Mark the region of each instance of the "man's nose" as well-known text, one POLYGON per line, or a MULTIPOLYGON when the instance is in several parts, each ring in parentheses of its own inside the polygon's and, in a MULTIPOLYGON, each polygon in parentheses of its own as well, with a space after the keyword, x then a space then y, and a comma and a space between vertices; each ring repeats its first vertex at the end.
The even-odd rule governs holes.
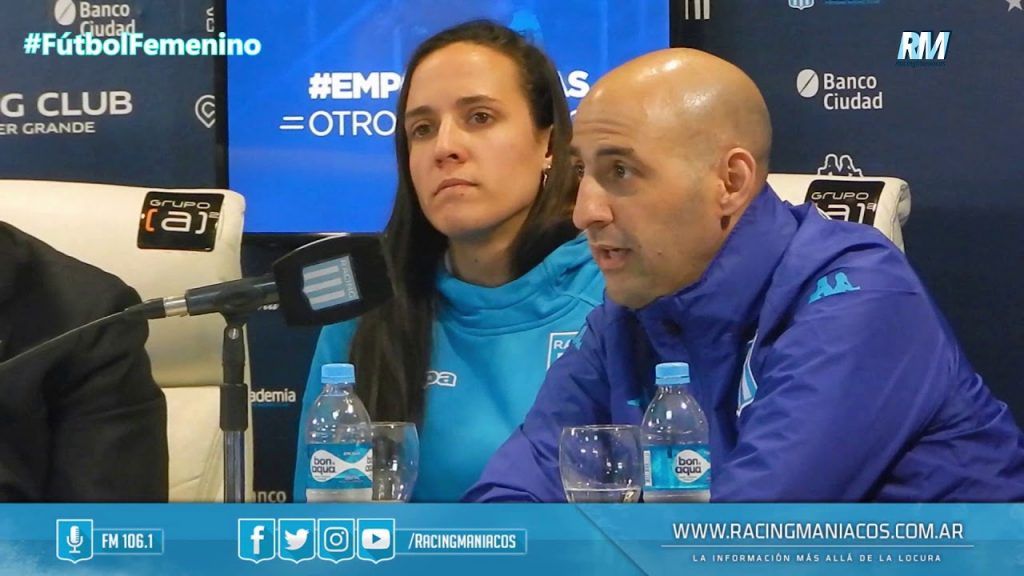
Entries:
POLYGON ((612 216, 605 192, 597 182, 590 176, 584 176, 580 183, 573 213, 573 222, 578 229, 585 230, 593 226, 603 226, 611 222, 612 216))

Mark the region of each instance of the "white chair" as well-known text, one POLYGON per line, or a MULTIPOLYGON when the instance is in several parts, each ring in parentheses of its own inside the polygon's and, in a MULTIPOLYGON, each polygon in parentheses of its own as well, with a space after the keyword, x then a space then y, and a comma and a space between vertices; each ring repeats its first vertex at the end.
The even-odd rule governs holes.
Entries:
MULTIPOLYGON (((116 275, 138 292, 143 299, 184 294, 185 289, 240 278, 241 239, 245 206, 243 196, 228 190, 163 190, 139 187, 45 181, 0 180, 0 220, 6 221, 71 256, 116 275), (212 249, 205 251, 139 248, 140 227, 159 225, 144 205, 150 192, 167 193, 174 199, 184 194, 204 193, 222 196, 212 249)), ((223 436, 219 428, 219 386, 222 380, 221 351, 224 321, 218 314, 191 318, 167 318, 150 322, 150 335, 146 346, 155 379, 166 395, 168 411, 169 484, 171 501, 194 502, 223 500, 223 436)), ((165 222, 173 231, 190 224, 194 230, 213 224, 214 219, 186 221, 181 210, 165 222)), ((246 434, 246 500, 252 501, 252 426, 246 434)), ((165 204, 165 215, 172 201, 165 204)))
POLYGON ((904 250, 902 227, 908 219, 911 207, 910 192, 907 182, 897 178, 887 177, 855 177, 795 174, 770 174, 767 181, 781 198, 796 206, 813 200, 821 210, 833 219, 858 222, 874 226, 889 238, 900 250, 904 250))

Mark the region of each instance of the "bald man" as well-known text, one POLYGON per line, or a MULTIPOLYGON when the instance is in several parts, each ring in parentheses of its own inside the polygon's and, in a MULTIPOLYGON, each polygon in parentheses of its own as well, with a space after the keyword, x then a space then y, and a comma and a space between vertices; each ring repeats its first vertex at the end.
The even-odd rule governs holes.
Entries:
MULTIPOLYGON (((772 130, 765 102, 751 79, 731 64, 699 51, 677 49, 652 53, 625 64, 599 81, 580 105, 575 118, 573 148, 581 183, 573 220, 587 234, 594 257, 606 278, 608 302, 593 311, 575 344, 552 368, 525 422, 492 459, 465 499, 479 501, 564 501, 558 466, 558 438, 564 426, 616 423, 639 424, 654 393, 654 366, 661 362, 689 362, 693 393, 709 420, 712 501, 1015 501, 1024 499, 1024 438, 1004 403, 995 400, 958 347, 955 338, 901 252, 872 227, 826 219, 813 206, 784 204, 766 184, 772 130)), ((684 477, 667 481, 686 487, 684 477)))

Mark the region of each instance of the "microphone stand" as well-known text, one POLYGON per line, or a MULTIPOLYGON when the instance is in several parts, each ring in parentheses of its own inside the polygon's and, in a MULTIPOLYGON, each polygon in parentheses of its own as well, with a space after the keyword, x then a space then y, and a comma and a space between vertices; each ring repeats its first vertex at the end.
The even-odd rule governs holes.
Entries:
POLYGON ((226 321, 222 341, 223 382, 220 388, 220 426, 223 436, 224 476, 224 503, 245 503, 245 433, 249 426, 249 390, 245 380, 245 352, 244 327, 251 313, 264 304, 279 302, 273 274, 266 274, 259 277, 245 279, 189 290, 184 298, 176 298, 169 304, 161 300, 154 301, 153 307, 160 307, 161 316, 170 315, 168 307, 175 313, 186 310, 191 315, 218 311, 226 321))
POLYGON ((245 352, 244 327, 251 313, 266 303, 277 302, 273 277, 269 274, 252 280, 239 280, 210 292, 207 298, 200 300, 204 288, 190 291, 194 302, 188 311, 201 310, 203 305, 220 312, 226 321, 222 342, 223 383, 220 389, 220 426, 223 435, 224 449, 224 503, 245 503, 245 433, 249 425, 249 390, 245 380, 245 352))
POLYGON ((223 433, 224 451, 224 502, 229 503, 243 503, 245 499, 245 432, 248 427, 248 387, 244 380, 245 361, 244 326, 248 318, 247 313, 223 313, 226 323, 222 342, 223 384, 220 389, 220 426, 223 433))

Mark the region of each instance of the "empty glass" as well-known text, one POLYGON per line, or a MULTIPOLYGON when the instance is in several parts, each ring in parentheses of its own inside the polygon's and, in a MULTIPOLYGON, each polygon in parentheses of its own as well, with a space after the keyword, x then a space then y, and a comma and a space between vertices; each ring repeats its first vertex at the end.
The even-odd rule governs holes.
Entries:
POLYGON ((621 425, 598 425, 596 426, 564 427, 560 438, 559 453, 559 464, 563 487, 568 502, 602 502, 631 503, 639 500, 643 483, 643 469, 641 457, 639 429, 635 426, 621 425))
POLYGON ((418 476, 419 446, 418 434, 414 424, 406 422, 376 422, 372 424, 373 440, 373 500, 380 502, 406 502, 410 499, 418 476))

